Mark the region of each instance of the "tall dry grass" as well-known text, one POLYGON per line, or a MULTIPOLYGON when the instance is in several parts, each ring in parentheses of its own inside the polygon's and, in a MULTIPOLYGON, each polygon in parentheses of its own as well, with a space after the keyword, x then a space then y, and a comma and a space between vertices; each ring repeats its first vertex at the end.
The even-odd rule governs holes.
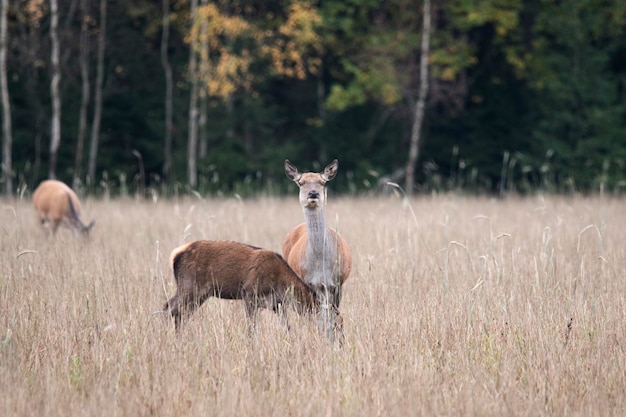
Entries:
POLYGON ((257 338, 249 338, 241 302, 211 299, 190 319, 179 336, 158 311, 175 289, 167 261, 170 250, 185 241, 202 238, 238 240, 280 251, 283 235, 303 218, 295 195, 291 199, 140 201, 130 200, 86 201, 85 219, 98 218, 88 245, 61 229, 55 239, 46 239, 36 225, 30 200, 0 202, 0 416, 229 416, 238 415, 333 416, 527 415, 609 416, 626 414, 626 213, 624 201, 605 198, 536 198, 501 200, 444 196, 415 198, 408 205, 395 197, 329 199, 328 220, 342 232, 354 250, 353 274, 345 285, 341 309, 345 323, 344 347, 331 346, 310 321, 293 316, 289 332, 269 311, 261 316, 257 338))

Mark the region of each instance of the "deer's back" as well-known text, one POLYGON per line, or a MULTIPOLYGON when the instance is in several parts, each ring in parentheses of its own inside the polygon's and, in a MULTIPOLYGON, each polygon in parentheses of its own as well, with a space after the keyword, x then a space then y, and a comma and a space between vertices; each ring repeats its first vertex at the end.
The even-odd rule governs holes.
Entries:
POLYGON ((203 288, 212 288, 224 298, 232 298, 237 296, 241 291, 249 260, 253 253, 253 248, 236 242, 199 240, 187 244, 175 249, 171 255, 171 264, 177 284, 182 290, 196 286, 203 288))
POLYGON ((76 215, 80 215, 81 207, 78 198, 74 192, 65 184, 56 180, 45 180, 38 186, 33 195, 33 199, 36 210, 41 214, 51 219, 60 221, 64 217, 69 217, 71 214, 69 199, 71 199, 76 215))

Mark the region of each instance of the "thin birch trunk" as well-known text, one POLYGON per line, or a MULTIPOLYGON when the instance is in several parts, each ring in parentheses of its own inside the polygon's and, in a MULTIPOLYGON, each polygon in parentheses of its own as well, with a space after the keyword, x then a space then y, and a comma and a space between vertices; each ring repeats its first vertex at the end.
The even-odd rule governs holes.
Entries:
POLYGON ((2 170, 2 175, 5 187, 5 194, 8 198, 13 195, 12 168, 12 134, 11 111, 8 88, 6 59, 7 53, 7 20, 9 0, 1 0, 0 4, 1 8, 0 13, 0 91, 2 104, 3 126, 3 147, 2 170))
POLYGON ((423 29, 421 46, 420 69, 420 86, 417 103, 416 103, 414 116, 410 140, 410 146, 406 172, 405 191, 410 196, 413 192, 415 181, 414 175, 419 155, 419 150, 421 142, 421 133, 423 122, 425 105, 428 89, 428 67, 430 40, 431 24, 431 19, 430 0, 424 0, 423 19, 423 29))
MULTIPOLYGON (((195 40, 192 40, 190 44, 189 70, 190 88, 190 101, 189 112, 188 135, 188 179, 189 185, 193 188, 197 187, 197 159, 198 137, 198 75, 197 73, 198 59, 194 44, 195 40)), ((191 24, 194 24, 197 14, 198 0, 191 0, 190 5, 190 16, 191 24)))
MULTIPOLYGON (((207 116, 208 106, 208 96, 206 86, 199 86, 200 100, 200 105, 198 122, 199 142, 198 156, 200 160, 206 157, 208 152, 208 133, 207 124, 208 120, 207 116)), ((201 28, 202 49, 204 52, 200 56, 200 73, 203 77, 208 73, 209 69, 208 57, 209 53, 208 34, 208 24, 206 20, 203 20, 201 28)), ((201 0, 201 5, 206 5, 209 0, 201 0)))
POLYGON ((165 121, 164 144, 164 157, 163 174, 165 182, 169 182, 171 178, 172 160, 173 110, 173 79, 171 66, 168 57, 168 52, 170 29, 170 4, 169 0, 163 0, 162 5, 162 25, 161 52, 161 60, 165 77, 165 121))
POLYGON ((200 96, 200 104, 198 124, 199 138, 199 143, 198 156, 201 161, 204 158, 208 155, 208 146, 209 142, 208 127, 208 113, 209 103, 208 96, 204 91, 200 96))
POLYGON ((100 0, 100 29, 98 37, 97 71, 95 87, 94 108, 94 113, 91 132, 91 138, 88 169, 88 184, 95 184, 96 167, 101 120, 102 108, 102 94, 104 78, 104 61, 106 42, 106 32, 107 10, 106 6, 107 0, 100 0))
POLYGON ((58 19, 58 5, 57 0, 50 0, 51 28, 50 26, 51 48, 51 54, 52 76, 50 88, 51 93, 52 105, 51 135, 50 144, 50 154, 48 178, 56 178, 56 170, 58 149, 60 144, 61 134, 61 104, 59 88, 61 77, 59 59, 58 19))
POLYGON ((90 99, 89 60, 89 50, 88 35, 87 31, 88 27, 88 9, 87 0, 81 0, 81 7, 82 11, 80 39, 80 55, 79 59, 82 85, 81 102, 79 113, 79 124, 76 149, 74 171, 74 187, 80 182, 82 175, 83 158, 84 150, 84 145, 87 127, 87 112, 90 99))

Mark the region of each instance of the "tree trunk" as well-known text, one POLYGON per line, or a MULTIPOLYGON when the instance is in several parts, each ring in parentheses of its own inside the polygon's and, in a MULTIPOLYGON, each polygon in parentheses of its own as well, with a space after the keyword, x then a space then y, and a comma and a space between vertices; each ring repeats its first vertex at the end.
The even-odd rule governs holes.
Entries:
POLYGON ((94 113, 91 132, 91 139, 88 169, 88 176, 87 180, 89 184, 95 184, 96 168, 102 108, 102 94, 104 78, 104 60, 106 41, 106 30, 107 10, 106 6, 107 0, 100 0, 100 29, 98 39, 97 71, 95 88, 94 109, 94 113))
POLYGON ((172 146, 173 124, 173 79, 171 66, 168 57, 168 52, 170 29, 170 4, 169 0, 163 0, 162 5, 162 25, 161 52, 161 60, 165 77, 165 121, 164 144, 164 157, 163 174, 164 180, 167 184, 171 179, 172 161, 172 146))
POLYGON ((2 104, 3 126, 3 147, 2 170, 2 176, 5 186, 5 194, 8 198, 13 195, 12 170, 12 135, 11 112, 10 102, 8 89, 6 57, 7 57, 7 20, 9 0, 1 0, 0 7, 1 7, 0 14, 0 91, 2 104))
MULTIPOLYGON (((191 188, 197 187, 197 160, 198 138, 198 76, 197 71, 198 59, 194 44, 195 40, 192 39, 190 43, 189 71, 190 87, 190 101, 189 112, 188 135, 188 181, 191 188)), ((197 14, 198 0, 191 0, 190 5, 190 19, 193 25, 197 14)))
POLYGON ((424 115, 425 103, 428 90, 428 67, 430 40, 431 22, 430 0, 424 0, 423 19, 423 29, 421 46, 420 69, 420 87, 414 115, 411 133, 409 154, 406 171, 405 191, 409 196, 413 193, 415 178, 415 170, 419 155, 419 150, 421 143, 421 132, 424 115))
POLYGON ((87 112, 90 99, 89 61, 89 50, 88 35, 87 31, 88 27, 88 17, 89 17, 87 0, 81 0, 82 17, 81 21, 80 44, 80 58, 79 56, 82 87, 81 105, 79 112, 79 124, 75 157, 74 176, 74 187, 80 182, 82 175, 84 145, 87 127, 87 112))
POLYGON ((209 98, 206 92, 202 92, 200 96, 200 104, 198 124, 199 138, 199 143, 198 156, 201 161, 204 158, 208 155, 209 133, 208 126, 208 120, 209 98))
MULTIPOLYGON (((206 86, 202 85, 199 89, 200 97, 200 105, 198 122, 199 142, 198 156, 200 160, 206 157, 208 152, 208 118, 207 114, 208 110, 208 102, 209 98, 206 86)), ((203 20, 201 28, 202 49, 204 52, 200 57, 199 66, 200 64, 200 74, 205 75, 209 72, 209 66, 208 57, 209 53, 208 49, 209 47, 208 24, 207 20, 203 20)), ((203 6, 207 4, 209 0, 200 0, 203 6)))
POLYGON ((50 0, 50 6, 51 24, 50 28, 51 46, 51 57, 52 75, 50 89, 51 93, 52 105, 51 135, 50 142, 50 154, 48 178, 56 178, 56 171, 57 155, 61 137, 61 104, 59 88, 61 77, 59 59, 58 19, 58 5, 57 0, 50 0))

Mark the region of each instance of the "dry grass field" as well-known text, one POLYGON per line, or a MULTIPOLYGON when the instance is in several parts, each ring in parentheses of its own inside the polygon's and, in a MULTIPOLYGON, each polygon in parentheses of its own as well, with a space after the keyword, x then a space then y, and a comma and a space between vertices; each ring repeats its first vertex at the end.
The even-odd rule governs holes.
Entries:
POLYGON ((159 309, 176 290, 168 263, 169 252, 181 243, 197 239, 232 239, 280 251, 284 234, 303 218, 295 193, 291 198, 232 199, 127 200, 88 200, 83 204, 84 220, 98 219, 91 240, 87 244, 62 228, 54 239, 46 239, 36 223, 31 200, 0 200, 0 416, 326 416, 626 416, 626 200, 607 198, 534 197, 502 200, 453 196, 418 197, 407 203, 396 197, 329 198, 327 216, 351 244, 354 257, 353 273, 344 287, 341 311, 344 318, 345 344, 333 347, 308 319, 291 314, 289 331, 270 311, 261 313, 257 336, 249 338, 242 302, 211 299, 187 322, 178 336, 159 309))

